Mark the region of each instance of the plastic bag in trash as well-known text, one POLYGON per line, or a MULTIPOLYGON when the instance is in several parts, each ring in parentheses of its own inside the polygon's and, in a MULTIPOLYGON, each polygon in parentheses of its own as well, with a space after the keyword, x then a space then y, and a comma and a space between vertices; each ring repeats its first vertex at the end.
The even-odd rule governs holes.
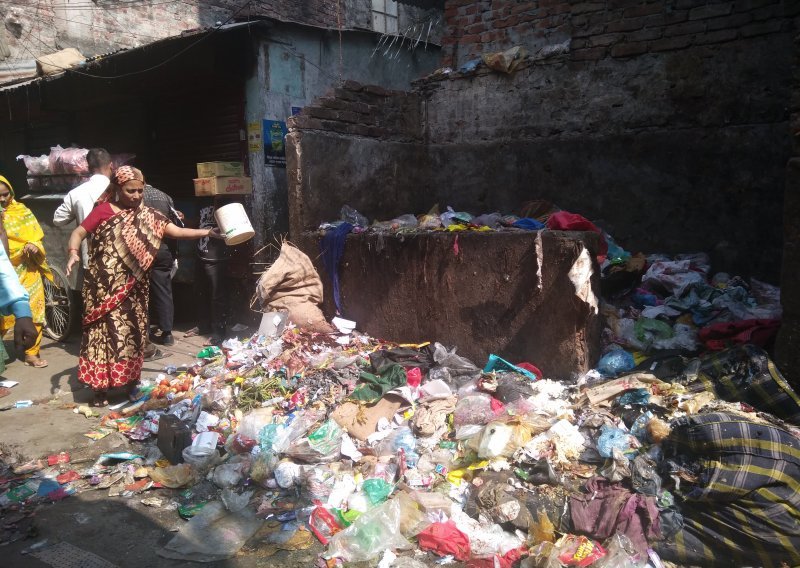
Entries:
POLYGON ((341 207, 340 215, 340 219, 345 222, 355 226, 368 227, 369 225, 369 220, 355 209, 347 205, 341 207))
POLYGON ((597 364, 597 370, 606 377, 614 377, 622 373, 632 370, 636 365, 633 355, 622 349, 616 349, 604 355, 597 364))
POLYGON ((629 450, 635 442, 635 439, 626 431, 606 425, 601 428, 601 433, 597 441, 597 448, 600 455, 607 458, 613 457, 613 449, 617 449, 623 453, 629 450))
POLYGON ((592 565, 592 568, 642 568, 647 565, 647 558, 636 551, 633 544, 628 537, 623 534, 615 534, 604 543, 607 552, 605 556, 592 565))
POLYGON ((245 508, 235 513, 227 511, 221 502, 216 501, 207 504, 181 528, 180 532, 162 548, 156 550, 157 554, 167 558, 207 563, 220 561, 233 557, 252 536, 256 533, 263 523, 250 509, 245 508))
POLYGON ((325 554, 325 558, 341 558, 346 562, 357 562, 373 560, 379 557, 384 550, 405 549, 413 548, 411 544, 402 534, 400 530, 401 523, 400 504, 395 500, 390 500, 362 514, 351 526, 336 534, 330 539, 328 550, 325 554))
POLYGON ((226 509, 231 512, 238 512, 245 508, 249 503, 255 491, 246 491, 240 494, 235 492, 232 488, 226 488, 221 493, 221 499, 226 509))

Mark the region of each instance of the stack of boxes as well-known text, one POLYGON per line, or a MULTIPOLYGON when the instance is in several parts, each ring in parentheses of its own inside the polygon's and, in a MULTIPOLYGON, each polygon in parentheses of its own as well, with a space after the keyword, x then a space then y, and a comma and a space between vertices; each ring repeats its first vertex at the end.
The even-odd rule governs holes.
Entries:
POLYGON ((232 195, 252 194, 252 179, 244 175, 244 170, 242 162, 204 162, 197 164, 198 179, 194 179, 195 196, 232 195))

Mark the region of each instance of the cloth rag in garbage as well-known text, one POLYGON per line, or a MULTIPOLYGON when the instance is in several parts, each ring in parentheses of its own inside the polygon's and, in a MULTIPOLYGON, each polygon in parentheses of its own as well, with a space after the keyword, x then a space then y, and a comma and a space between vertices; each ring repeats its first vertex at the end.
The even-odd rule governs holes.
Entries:
POLYGON ((645 554, 649 546, 648 539, 657 539, 660 535, 659 515, 655 497, 634 493, 620 485, 612 483, 601 477, 594 477, 585 484, 586 494, 574 496, 570 499, 570 512, 575 532, 589 534, 592 538, 603 540, 617 533, 626 534, 638 552, 645 554))
POLYGON ((387 366, 381 374, 374 374, 366 372, 361 372, 359 379, 360 383, 353 392, 350 398, 366 402, 373 402, 381 398, 384 394, 393 389, 407 384, 405 369, 397 364, 387 366))
POLYGON ((342 314, 340 294, 339 271, 339 263, 344 252, 347 236, 353 229, 353 225, 347 223, 343 223, 334 229, 327 231, 320 241, 320 247, 322 255, 322 261, 325 269, 331 278, 335 305, 336 305, 337 313, 342 314))

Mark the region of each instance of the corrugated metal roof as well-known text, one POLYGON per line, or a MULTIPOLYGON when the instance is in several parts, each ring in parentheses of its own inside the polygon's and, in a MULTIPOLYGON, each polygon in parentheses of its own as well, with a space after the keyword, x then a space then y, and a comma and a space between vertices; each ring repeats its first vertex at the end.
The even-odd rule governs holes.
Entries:
MULTIPOLYGON (((224 32, 244 27, 260 24, 264 20, 253 20, 246 22, 240 22, 223 25, 219 27, 207 27, 184 31, 179 35, 168 37, 133 48, 122 48, 103 54, 96 55, 89 58, 82 64, 76 66, 70 69, 76 71, 92 69, 98 67, 111 59, 122 54, 132 53, 149 48, 183 40, 188 37, 198 36, 214 32, 224 32)), ((0 92, 10 92, 27 85, 41 81, 59 78, 65 75, 68 71, 41 77, 12 79, 6 82, 0 81, 0 92)))

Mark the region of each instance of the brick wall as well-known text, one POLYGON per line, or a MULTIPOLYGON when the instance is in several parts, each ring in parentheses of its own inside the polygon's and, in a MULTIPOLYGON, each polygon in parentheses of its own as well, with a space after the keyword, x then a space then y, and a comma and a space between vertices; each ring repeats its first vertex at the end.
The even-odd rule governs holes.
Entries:
POLYGON ((345 81, 341 87, 334 89, 325 96, 320 98, 312 105, 304 107, 300 114, 288 119, 287 124, 290 132, 302 130, 323 131, 384 140, 407 141, 422 141, 422 136, 419 109, 419 97, 413 93, 389 90, 373 85, 363 85, 353 81, 345 81))
POLYGON ((504 50, 520 44, 534 52, 547 45, 570 41, 570 57, 576 61, 593 61, 608 57, 623 58, 649 53, 655 53, 726 42, 790 30, 790 18, 800 12, 800 3, 793 0, 738 0, 724 1, 682 0, 613 0, 593 1, 545 0, 531 1, 509 0, 447 0, 445 11, 445 30, 443 40, 443 64, 457 66, 484 53, 504 50))

